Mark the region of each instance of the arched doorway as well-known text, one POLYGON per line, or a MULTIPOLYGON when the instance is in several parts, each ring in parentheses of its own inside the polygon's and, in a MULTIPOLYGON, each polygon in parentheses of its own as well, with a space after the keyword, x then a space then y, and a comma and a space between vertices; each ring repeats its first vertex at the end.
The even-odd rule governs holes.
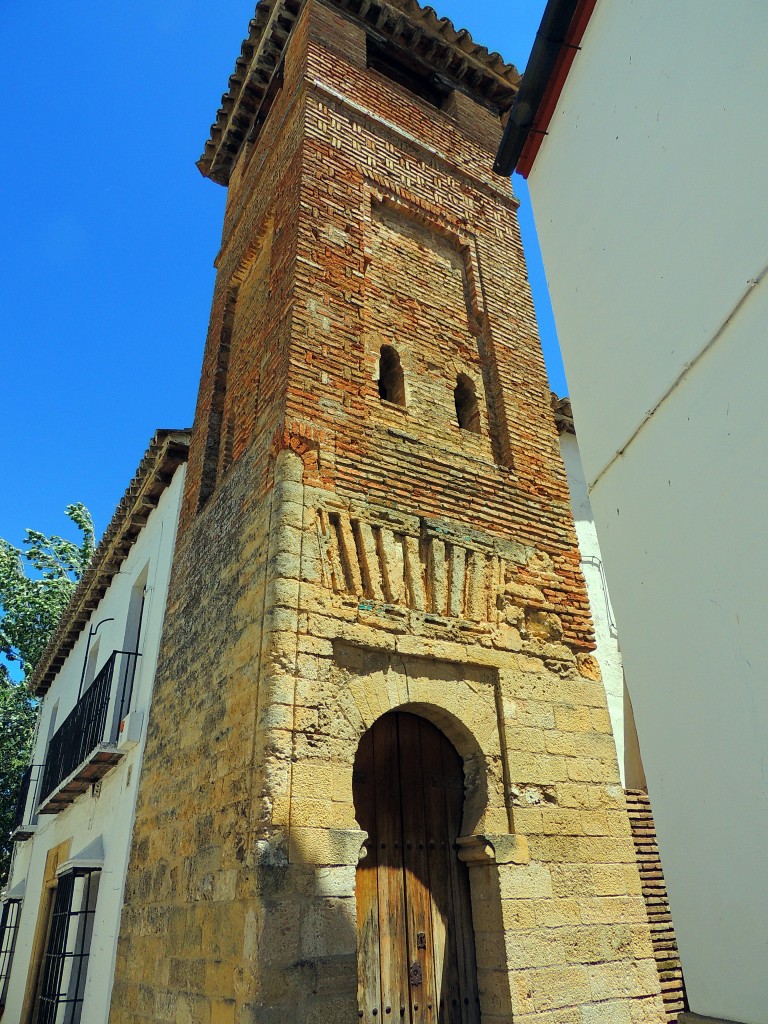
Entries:
POLYGON ((355 763, 353 790, 357 821, 368 834, 365 857, 358 865, 356 883, 358 939, 359 1014, 365 1024, 400 1021, 415 1024, 480 1024, 480 1012, 468 873, 454 848, 461 829, 464 795, 463 760, 443 734, 426 720, 406 712, 392 712, 379 719, 361 740, 355 763))

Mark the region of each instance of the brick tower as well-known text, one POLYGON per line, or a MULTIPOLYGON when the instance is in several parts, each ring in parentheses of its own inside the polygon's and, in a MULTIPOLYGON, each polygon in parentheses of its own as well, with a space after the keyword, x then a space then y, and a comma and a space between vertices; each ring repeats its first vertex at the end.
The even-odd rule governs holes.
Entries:
POLYGON ((412 0, 261 0, 199 167, 229 192, 176 557, 140 792, 112 1001, 111 1022, 170 1021, 210 1024, 290 1024, 399 1021, 430 1024, 659 1024, 664 1018, 602 685, 592 655, 592 630, 509 182, 490 173, 503 115, 515 95, 517 72, 412 0))

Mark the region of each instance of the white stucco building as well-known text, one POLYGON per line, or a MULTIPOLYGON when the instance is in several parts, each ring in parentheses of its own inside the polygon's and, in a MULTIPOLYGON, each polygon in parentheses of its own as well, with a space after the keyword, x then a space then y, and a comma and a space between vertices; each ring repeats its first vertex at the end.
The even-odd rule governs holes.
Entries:
POLYGON ((189 441, 188 431, 157 431, 58 628, 28 684, 42 701, 27 791, 20 802, 10 878, 3 896, 0 942, 0 996, 4 1024, 96 1024, 107 1020, 137 790, 164 613, 189 441))
POLYGON ((768 770, 768 635, 763 621, 768 560, 763 511, 768 493, 766 446, 756 416, 768 367, 768 206, 765 195, 768 148, 761 109, 768 86, 768 5, 751 0, 726 5, 706 0, 551 0, 497 164, 502 173, 517 167, 528 179, 568 380, 586 479, 621 633, 623 653, 692 1012, 685 1018, 768 1024, 768 770))
POLYGON ((618 626, 613 610, 597 532, 577 440, 570 400, 553 395, 552 404, 569 490, 570 500, 581 557, 581 568, 585 579, 595 633, 595 652, 606 694, 622 785, 624 789, 649 923, 667 1020, 673 1023, 686 1004, 682 971, 656 839, 655 828, 631 703, 625 681, 618 626))
POLYGON ((581 556, 581 567, 585 578, 595 632, 596 655, 605 687, 622 784, 627 789, 645 789, 645 781, 632 710, 624 680, 624 672, 617 625, 610 597, 596 528, 572 417, 569 399, 553 400, 553 409, 560 439, 560 448, 566 471, 574 520, 581 556))

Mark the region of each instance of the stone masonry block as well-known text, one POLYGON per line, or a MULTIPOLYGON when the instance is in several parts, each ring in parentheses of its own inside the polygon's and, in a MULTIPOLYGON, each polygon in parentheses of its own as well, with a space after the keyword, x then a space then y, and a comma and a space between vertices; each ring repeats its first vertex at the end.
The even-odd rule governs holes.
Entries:
POLYGON ((550 871, 545 867, 539 864, 527 865, 506 865, 498 869, 499 875, 499 888, 502 899, 523 899, 546 898, 552 896, 552 881, 550 871))
POLYGON ((577 1006, 591 1002, 592 994, 588 969, 583 967, 562 967, 548 967, 528 972, 533 992, 533 1004, 538 1011, 550 1010, 577 1006))
POLYGON ((606 963, 593 966, 589 970, 590 983, 593 999, 598 1000, 624 998, 633 994, 642 995, 654 993, 658 984, 658 977, 654 959, 606 963))

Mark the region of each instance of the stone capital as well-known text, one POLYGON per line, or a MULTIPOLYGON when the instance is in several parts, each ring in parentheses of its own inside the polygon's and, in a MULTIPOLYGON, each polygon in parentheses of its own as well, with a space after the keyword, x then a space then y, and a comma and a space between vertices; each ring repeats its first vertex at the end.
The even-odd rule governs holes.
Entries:
POLYGON ((290 863, 312 864, 318 866, 356 866, 364 854, 363 845, 368 837, 368 833, 358 829, 343 829, 293 828, 290 837, 290 863))
POLYGON ((457 838, 457 843, 459 850, 459 859, 468 864, 486 863, 505 864, 527 864, 531 861, 527 838, 522 834, 480 834, 457 838))

